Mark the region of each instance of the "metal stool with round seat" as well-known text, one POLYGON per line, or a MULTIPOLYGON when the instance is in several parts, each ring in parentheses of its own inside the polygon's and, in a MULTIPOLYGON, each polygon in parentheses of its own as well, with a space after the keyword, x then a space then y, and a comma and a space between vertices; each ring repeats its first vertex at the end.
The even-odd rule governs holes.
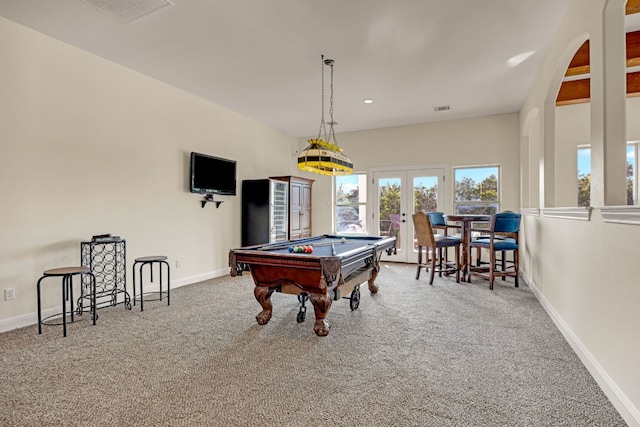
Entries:
POLYGON ((146 257, 135 258, 133 265, 133 304, 136 305, 136 300, 140 301, 140 307, 142 312, 144 309, 144 296, 154 294, 159 297, 154 299, 149 299, 146 301, 157 300, 162 300, 164 295, 166 295, 167 305, 170 305, 170 268, 166 256, 144 256, 146 257), (143 267, 148 265, 150 272, 150 279, 153 283, 153 268, 154 264, 157 264, 159 269, 159 291, 149 292, 144 293, 143 288, 143 267), (138 298, 136 295, 136 266, 139 266, 139 276, 140 294, 138 298), (166 291, 163 291, 163 266, 166 267, 166 291))
MULTIPOLYGON (((92 317, 94 326, 97 320, 96 303, 96 278, 88 267, 65 267, 46 270, 37 282, 38 329, 38 333, 42 335, 42 325, 63 325, 63 336, 67 337, 67 316, 66 303, 70 300, 70 312, 71 322, 74 321, 73 280, 73 276, 78 275, 89 275, 91 279, 90 284, 90 310, 92 317), (62 277, 62 313, 58 313, 42 318, 41 299, 41 284, 44 279, 53 277, 62 277), (61 323, 45 323, 46 320, 62 315, 62 319, 61 323)), ((78 308, 78 314, 82 314, 81 308, 78 308)))

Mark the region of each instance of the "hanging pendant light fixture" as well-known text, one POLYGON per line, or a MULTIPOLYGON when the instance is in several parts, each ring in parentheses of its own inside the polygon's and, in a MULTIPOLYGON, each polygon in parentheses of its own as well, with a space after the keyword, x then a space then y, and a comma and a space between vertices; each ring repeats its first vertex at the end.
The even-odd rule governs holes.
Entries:
POLYGON ((338 145, 335 137, 334 128, 335 122, 333 116, 333 71, 334 61, 331 59, 324 59, 324 55, 322 55, 322 98, 322 108, 320 128, 317 139, 308 139, 310 145, 302 151, 298 157, 298 168, 310 172, 326 175, 350 175, 353 171, 353 164, 338 145), (324 67, 329 65, 331 72, 329 122, 325 123, 324 90, 324 67), (329 126, 329 131, 327 134, 327 123, 329 126))

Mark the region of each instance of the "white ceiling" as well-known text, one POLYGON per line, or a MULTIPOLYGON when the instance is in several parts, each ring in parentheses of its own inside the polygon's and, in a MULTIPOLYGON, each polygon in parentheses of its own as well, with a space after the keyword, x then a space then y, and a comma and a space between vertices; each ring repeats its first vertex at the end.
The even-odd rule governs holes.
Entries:
POLYGON ((518 111, 535 76, 548 46, 570 0, 172 0, 173 5, 136 21, 123 23, 94 6, 99 3, 125 8, 139 0, 0 0, 0 15, 45 34, 110 60, 299 137, 317 136, 320 123, 320 89, 321 55, 334 60, 336 133, 471 117, 518 111), (532 56, 515 66, 508 65, 509 58, 531 51, 532 56), (435 112, 433 107, 450 105, 450 111, 435 112), (375 101, 370 106, 362 103, 367 97, 375 101))

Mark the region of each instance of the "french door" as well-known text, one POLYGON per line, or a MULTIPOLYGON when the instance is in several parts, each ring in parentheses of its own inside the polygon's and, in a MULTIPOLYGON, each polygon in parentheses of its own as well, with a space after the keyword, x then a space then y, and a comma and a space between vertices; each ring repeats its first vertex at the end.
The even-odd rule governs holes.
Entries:
POLYGON ((444 211, 446 205, 445 176, 446 167, 442 166, 417 169, 387 170, 372 170, 372 177, 373 223, 373 234, 384 236, 396 236, 396 247, 391 255, 385 255, 384 259, 388 261, 413 263, 417 262, 417 249, 412 218, 412 214, 421 210, 426 212, 435 211, 444 211))

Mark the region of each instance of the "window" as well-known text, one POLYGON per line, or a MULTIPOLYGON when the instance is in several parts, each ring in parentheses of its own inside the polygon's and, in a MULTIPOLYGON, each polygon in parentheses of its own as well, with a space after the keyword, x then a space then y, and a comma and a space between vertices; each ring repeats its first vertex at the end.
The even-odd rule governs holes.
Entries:
POLYGON ((366 183, 366 174, 352 174, 344 176, 335 176, 335 204, 336 208, 335 215, 335 231, 339 234, 367 234, 366 219, 366 198, 367 194, 366 183))
POLYGON ((491 215, 499 211, 500 202, 499 181, 500 170, 499 166, 481 166, 483 167, 454 168, 455 189, 454 200, 454 212, 457 214, 474 214, 491 215))
POLYGON ((632 205, 639 204, 638 181, 638 177, 636 171, 636 167, 639 154, 638 153, 638 149, 640 141, 636 141, 632 143, 628 143, 627 148, 627 205, 632 205))
MULTIPOLYGON (((578 146, 578 206, 590 206, 590 189, 591 167, 591 155, 590 146, 578 146)), ((638 204, 638 177, 635 172, 638 158, 638 149, 640 141, 627 143, 627 171, 626 175, 627 205, 631 205, 638 204)))
POLYGON ((577 151, 578 159, 577 166, 578 164, 578 206, 583 207, 590 206, 590 177, 591 171, 590 146, 579 146, 577 151))

